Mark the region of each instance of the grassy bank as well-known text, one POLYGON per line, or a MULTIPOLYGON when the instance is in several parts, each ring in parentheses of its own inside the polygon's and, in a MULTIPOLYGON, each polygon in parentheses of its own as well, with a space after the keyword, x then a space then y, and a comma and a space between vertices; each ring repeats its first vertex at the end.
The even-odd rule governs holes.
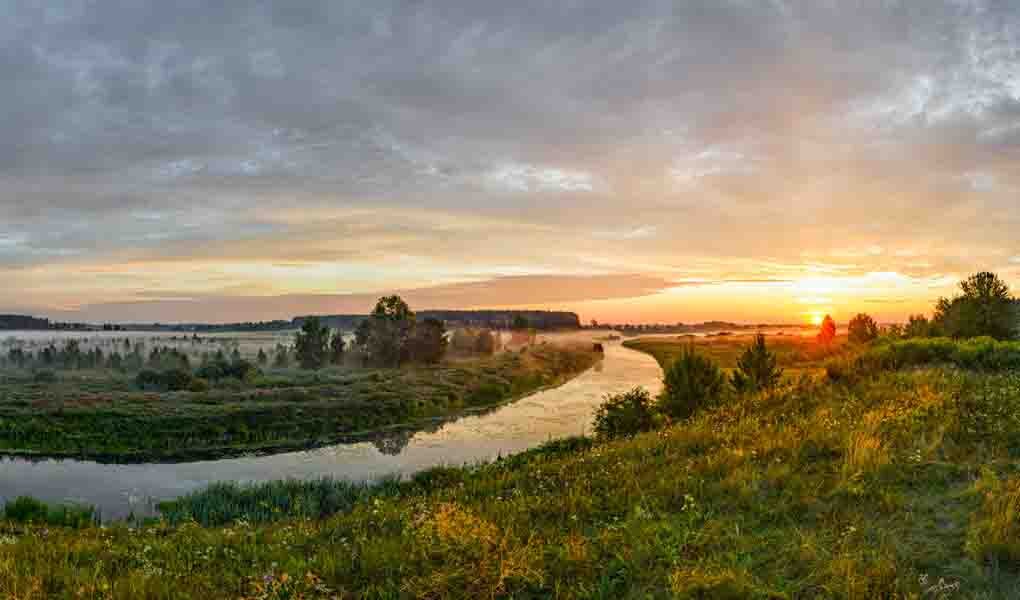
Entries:
POLYGON ((1015 510, 1020 470, 1020 374, 925 366, 902 371, 876 371, 845 384, 806 377, 772 392, 743 396, 671 428, 604 445, 577 438, 472 469, 433 469, 410 481, 352 491, 325 510, 294 511, 305 519, 270 513, 263 519, 245 505, 257 497, 264 508, 289 497, 329 498, 331 487, 313 483, 291 488, 212 489, 181 504, 193 507, 231 498, 236 509, 206 520, 217 526, 159 524, 132 529, 124 525, 79 530, 18 524, 0 525, 0 595, 19 599, 74 597, 116 598, 547 597, 580 598, 673 597, 704 598, 1012 598, 1020 585, 1020 523, 1015 510))
POLYGON ((420 427, 435 419, 499 404, 541 388, 563 382, 593 365, 599 356, 587 350, 540 344, 522 353, 502 353, 491 358, 440 366, 393 369, 334 368, 317 372, 275 371, 242 389, 148 393, 133 391, 129 382, 112 375, 85 375, 53 382, 37 382, 29 377, 7 377, 0 382, 0 451, 7 454, 84 457, 118 461, 185 460, 261 451, 296 449, 367 437, 383 429, 420 427))
MULTIPOLYGON (((693 344, 700 353, 711 358, 726 370, 735 368, 739 357, 750 343, 751 335, 735 335, 708 338, 689 336, 674 336, 646 337, 625 341, 623 346, 653 355, 664 369, 677 358, 685 347, 693 344)), ((840 336, 829 346, 818 344, 813 337, 790 335, 772 335, 767 337, 769 350, 776 355, 778 366, 784 369, 788 375, 794 376, 804 373, 822 373, 827 362, 844 354, 847 348, 846 336, 840 336)))

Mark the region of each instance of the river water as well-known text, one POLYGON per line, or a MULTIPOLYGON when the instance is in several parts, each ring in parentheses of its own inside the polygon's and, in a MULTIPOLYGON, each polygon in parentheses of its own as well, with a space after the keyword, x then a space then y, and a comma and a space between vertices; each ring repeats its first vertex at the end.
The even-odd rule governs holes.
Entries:
POLYGON ((604 395, 643 386, 656 395, 661 387, 661 371, 656 361, 647 355, 621 347, 620 342, 603 342, 606 352, 603 362, 560 387, 537 393, 483 415, 469 415, 426 430, 387 440, 338 445, 307 451, 187 463, 121 465, 72 460, 31 460, 6 458, 0 461, 0 501, 27 494, 49 502, 77 502, 97 506, 103 519, 153 515, 156 502, 173 498, 218 481, 264 481, 284 479, 311 479, 327 476, 355 481, 373 480, 388 475, 408 475, 434 466, 472 464, 532 448, 549 440, 590 432, 593 413, 604 395))

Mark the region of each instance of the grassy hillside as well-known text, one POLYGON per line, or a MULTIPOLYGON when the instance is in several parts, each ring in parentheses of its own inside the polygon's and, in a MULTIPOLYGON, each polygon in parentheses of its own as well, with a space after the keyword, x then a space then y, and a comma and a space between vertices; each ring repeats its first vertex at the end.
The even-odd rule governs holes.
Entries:
POLYGON ((299 371, 276 372, 242 388, 194 392, 140 393, 128 378, 107 373, 78 375, 53 382, 38 382, 29 374, 0 378, 0 452, 28 455, 85 457, 123 461, 176 460, 315 446, 352 438, 394 426, 412 426, 467 410, 492 406, 574 376, 593 365, 599 357, 589 349, 571 348, 541 344, 521 353, 502 353, 494 357, 439 366, 395 369, 332 368, 317 372, 299 371))
POLYGON ((218 513, 215 526, 155 524, 133 530, 125 526, 77 529, 8 523, 0 527, 0 596, 16 598, 238 598, 557 597, 568 598, 1013 598, 1020 587, 1020 472, 1020 375, 1010 371, 968 371, 945 365, 861 373, 837 383, 805 376, 774 392, 743 396, 676 426, 620 442, 598 444, 586 439, 565 440, 519 456, 471 469, 434 469, 406 482, 332 493, 324 482, 209 491, 176 507, 181 510, 233 500, 236 511, 218 513), (241 501, 245 495, 260 496, 264 507, 333 497, 334 503, 311 510, 248 510, 241 501))

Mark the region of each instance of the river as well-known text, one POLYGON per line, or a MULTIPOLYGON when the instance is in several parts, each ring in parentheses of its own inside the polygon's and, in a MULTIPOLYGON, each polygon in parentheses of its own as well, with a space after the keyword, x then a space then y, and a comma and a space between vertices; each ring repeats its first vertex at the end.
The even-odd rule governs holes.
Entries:
POLYGON ((469 415, 437 426, 434 431, 422 431, 387 441, 336 445, 308 451, 187 463, 118 465, 74 460, 31 460, 6 458, 0 461, 0 501, 27 494, 49 502, 75 502, 97 506, 103 519, 120 519, 132 514, 146 516, 155 514, 155 504, 220 481, 252 482, 285 479, 311 479, 327 476, 355 481, 367 481, 390 475, 407 475, 439 465, 459 465, 475 463, 526 450, 552 439, 590 432, 593 412, 605 395, 643 385, 656 395, 661 388, 661 370, 653 357, 622 347, 618 341, 604 342, 605 358, 599 365, 559 387, 542 391, 483 415, 469 415))

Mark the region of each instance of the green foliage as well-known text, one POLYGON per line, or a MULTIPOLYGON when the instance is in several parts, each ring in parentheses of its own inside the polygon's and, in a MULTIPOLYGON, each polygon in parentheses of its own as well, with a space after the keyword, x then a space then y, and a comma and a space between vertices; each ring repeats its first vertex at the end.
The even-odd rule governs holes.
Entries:
POLYGON ((527 318, 523 315, 517 313, 512 320, 511 329, 515 331, 522 331, 530 329, 530 324, 527 318))
POLYGON ((713 404, 718 400, 723 390, 725 378, 721 370, 714 361, 698 353, 693 345, 688 345, 665 372, 663 381, 664 387, 659 403, 662 412, 675 419, 687 419, 697 411, 713 404))
POLYGON ((735 390, 739 393, 755 392, 776 387, 782 379, 783 371, 779 368, 776 355, 767 349, 765 335, 757 334, 754 340, 737 361, 737 368, 731 376, 731 382, 735 390))
POLYGON ((28 453, 41 456, 86 458, 124 462, 216 458, 255 452, 287 451, 359 439, 377 439, 380 431, 397 425, 412 432, 469 409, 483 408, 509 401, 535 390, 567 380, 592 366, 598 358, 589 348, 567 348, 550 344, 532 348, 523 354, 508 354, 445 365, 425 365, 412 369, 372 369, 331 367, 314 372, 296 369, 272 371, 265 376, 249 362, 223 363, 210 360, 198 370, 216 379, 191 377, 186 393, 169 393, 167 374, 148 370, 141 380, 145 393, 140 393, 135 378, 105 373, 100 378, 83 375, 43 386, 35 383, 30 372, 15 378, 0 378, 0 450, 28 453))
POLYGON ((408 341, 415 327, 415 314, 400 297, 395 295, 380 298, 369 317, 360 324, 356 332, 356 339, 371 364, 384 367, 397 367, 411 356, 408 341))
POLYGON ((295 353, 297 361, 302 369, 315 370, 322 368, 327 362, 329 355, 329 340, 330 332, 329 328, 322 324, 318 317, 309 317, 303 323, 301 329, 295 336, 295 353))
POLYGON ((819 332, 817 336, 817 341, 823 345, 831 345, 835 338, 837 329, 836 324, 831 315, 825 315, 819 332))
POLYGON ((656 424, 656 415, 652 398, 648 391, 643 388, 635 388, 627 392, 607 396, 596 411, 594 419, 594 432, 601 439, 613 439, 632 436, 643 432, 650 431, 656 424))
POLYGON ((31 497, 21 496, 5 504, 3 510, 3 519, 7 521, 21 523, 76 528, 80 528, 93 525, 97 520, 94 508, 85 506, 66 504, 51 506, 41 501, 31 497))
POLYGON ((1020 342, 1001 342, 988 337, 956 340, 948 338, 923 338, 903 340, 876 346, 853 360, 855 370, 870 372, 889 369, 899 369, 935 365, 950 365, 964 369, 995 371, 1020 370, 1020 342))
POLYGON ((191 373, 180 369, 170 369, 170 370, 159 372, 151 370, 144 370, 138 373, 135 379, 136 385, 141 389, 147 391, 165 391, 172 392, 186 390, 191 384, 193 377, 191 373))
POLYGON ((957 339, 987 336, 999 340, 1005 340, 1015 338, 1017 330, 1017 320, 1016 305, 1007 285, 994 273, 984 272, 973 275, 959 284, 962 294, 951 299, 940 298, 936 306, 934 321, 944 334, 957 339))

